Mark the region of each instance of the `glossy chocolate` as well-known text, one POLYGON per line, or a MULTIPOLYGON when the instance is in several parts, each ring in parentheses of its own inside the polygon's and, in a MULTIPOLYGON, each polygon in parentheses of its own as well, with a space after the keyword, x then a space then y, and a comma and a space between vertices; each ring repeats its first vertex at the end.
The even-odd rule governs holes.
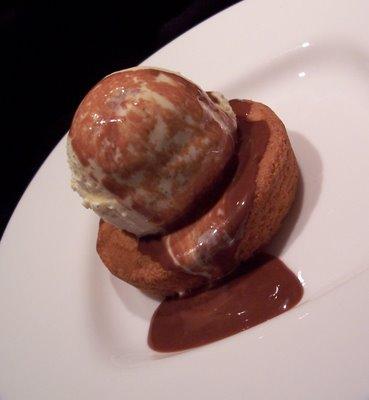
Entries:
POLYGON ((157 351, 170 352, 183 350, 207 344, 227 337, 248 329, 272 318, 290 309, 299 302, 303 294, 303 288, 297 277, 277 258, 265 254, 261 254, 240 266, 237 270, 237 276, 230 276, 217 287, 186 298, 166 299, 159 306, 151 320, 148 342, 151 348, 157 351))
POLYGON ((244 232, 252 206, 256 185, 256 179, 259 163, 263 156, 271 133, 266 121, 249 121, 248 116, 252 103, 244 100, 231 100, 231 105, 237 117, 238 133, 238 146, 236 156, 237 166, 232 178, 215 203, 202 215, 196 220, 171 233, 158 238, 140 239, 139 250, 167 268, 179 268, 193 274, 203 275, 212 280, 219 278, 232 271, 238 263, 236 253, 244 232))

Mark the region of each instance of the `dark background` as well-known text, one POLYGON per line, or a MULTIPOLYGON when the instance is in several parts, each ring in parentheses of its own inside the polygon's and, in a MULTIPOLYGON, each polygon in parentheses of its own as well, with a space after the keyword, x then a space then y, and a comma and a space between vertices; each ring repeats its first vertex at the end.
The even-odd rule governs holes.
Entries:
POLYGON ((0 18, 2 50, 1 64, 3 68, 1 88, 1 127, 0 168, 2 180, 0 200, 0 238, 17 203, 28 184, 44 160, 68 129, 74 111, 89 88, 108 73, 138 64, 155 51, 179 35, 212 15, 237 2, 233 0, 194 0, 154 1, 134 1, 104 2, 97 5, 91 2, 80 8, 62 2, 45 6, 17 3, 0 6, 1 14, 0 18))

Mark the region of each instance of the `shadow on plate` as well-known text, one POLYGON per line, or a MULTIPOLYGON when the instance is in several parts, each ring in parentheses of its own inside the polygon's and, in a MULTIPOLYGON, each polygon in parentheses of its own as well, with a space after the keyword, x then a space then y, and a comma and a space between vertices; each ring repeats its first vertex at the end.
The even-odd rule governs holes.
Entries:
POLYGON ((276 256, 283 254, 300 235, 303 231, 318 201, 321 191, 323 175, 323 166, 321 158, 318 151, 308 139, 308 136, 295 132, 288 132, 299 165, 300 173, 300 178, 295 201, 290 211, 283 222, 280 229, 265 250, 276 256))
POLYGON ((149 300, 157 301, 158 303, 164 299, 158 296, 154 296, 150 293, 142 291, 124 282, 112 275, 111 274, 110 281, 115 292, 126 307, 130 311, 136 315, 146 320, 150 320, 153 314, 152 303, 153 302, 149 300))

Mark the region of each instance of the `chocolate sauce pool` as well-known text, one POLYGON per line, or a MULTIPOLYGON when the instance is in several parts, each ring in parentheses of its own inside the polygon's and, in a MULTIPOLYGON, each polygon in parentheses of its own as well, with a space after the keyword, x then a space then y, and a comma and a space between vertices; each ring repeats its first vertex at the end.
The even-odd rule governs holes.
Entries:
POLYGON ((227 337, 250 328, 274 317, 290 309, 299 302, 303 294, 303 289, 297 277, 278 259, 270 255, 260 254, 237 269, 237 276, 230 277, 219 286, 187 298, 167 299, 162 302, 151 319, 148 341, 150 347, 156 351, 165 352, 179 351, 207 344, 227 337))

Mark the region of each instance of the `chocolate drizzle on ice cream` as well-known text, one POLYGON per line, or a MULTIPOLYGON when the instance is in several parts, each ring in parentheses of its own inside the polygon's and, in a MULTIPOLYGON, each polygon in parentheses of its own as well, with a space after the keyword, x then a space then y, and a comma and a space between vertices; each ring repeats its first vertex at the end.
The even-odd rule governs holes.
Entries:
POLYGON ((238 135, 237 134, 238 143, 236 153, 237 168, 230 182, 217 201, 206 213, 196 220, 178 230, 157 238, 142 239, 139 243, 139 248, 141 252, 148 255, 168 268, 183 268, 187 273, 202 275, 214 280, 230 272, 238 264, 237 251, 245 229, 254 197, 256 176, 258 172, 259 163, 263 156, 269 139, 270 131, 266 122, 249 116, 251 109, 251 102, 238 100, 232 100, 230 103, 237 117, 238 135))

